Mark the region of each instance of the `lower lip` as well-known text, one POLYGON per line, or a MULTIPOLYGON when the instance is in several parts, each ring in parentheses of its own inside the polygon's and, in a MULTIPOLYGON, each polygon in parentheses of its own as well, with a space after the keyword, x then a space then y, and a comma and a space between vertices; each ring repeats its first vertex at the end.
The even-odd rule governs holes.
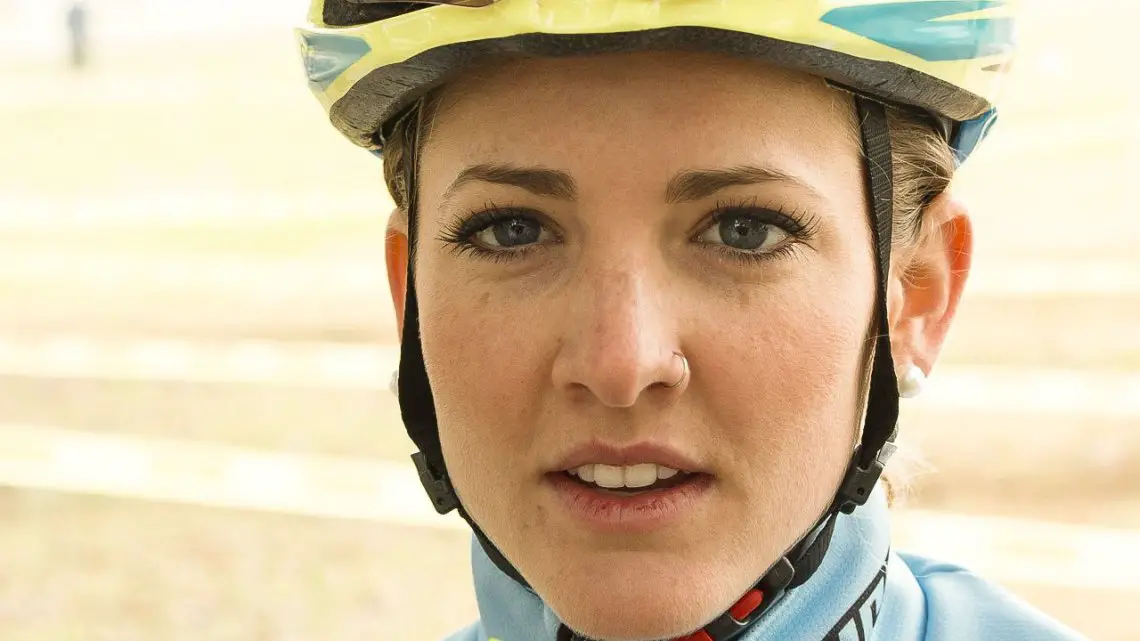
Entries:
POLYGON ((572 516, 595 529, 611 532, 626 532, 631 533, 652 531, 677 522, 692 514, 704 498, 708 498, 712 485, 713 477, 705 474, 694 475, 690 480, 669 488, 633 495, 619 495, 582 484, 565 473, 552 473, 545 477, 564 506, 572 516))

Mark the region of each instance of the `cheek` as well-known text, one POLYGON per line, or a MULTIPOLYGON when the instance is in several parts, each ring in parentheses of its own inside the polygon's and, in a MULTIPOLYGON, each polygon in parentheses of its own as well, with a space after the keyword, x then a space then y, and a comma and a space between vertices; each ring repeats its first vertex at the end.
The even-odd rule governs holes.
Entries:
POLYGON ((748 313, 719 314, 720 318, 733 318, 731 327, 721 325, 716 338, 703 344, 704 361, 717 369, 709 373, 709 409, 726 437, 732 439, 729 450, 736 466, 749 472, 741 478, 745 495, 768 504, 795 488, 794 494, 802 504, 805 492, 824 502, 843 469, 855 436, 862 362, 874 291, 856 278, 821 278, 811 283, 801 280, 745 302, 748 313))
MULTIPOLYGON (((448 468, 468 508, 479 514, 484 500, 477 488, 487 488, 502 478, 502 467, 528 460, 535 434, 532 428, 543 379, 534 373, 541 372, 544 357, 542 319, 522 299, 481 284, 454 279, 462 271, 442 266, 426 266, 417 285, 420 303, 421 335, 425 363, 435 400, 441 441, 448 468), (451 274, 453 278, 435 280, 428 274, 451 274)), ((508 492, 497 490, 488 494, 509 500, 508 492)))

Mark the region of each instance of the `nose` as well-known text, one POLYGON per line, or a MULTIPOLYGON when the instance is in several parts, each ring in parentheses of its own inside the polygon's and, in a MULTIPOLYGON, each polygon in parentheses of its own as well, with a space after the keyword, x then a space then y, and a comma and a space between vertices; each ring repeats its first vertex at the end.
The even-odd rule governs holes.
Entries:
POLYGON ((648 389, 676 391, 687 381, 687 366, 678 344, 676 323, 669 312, 667 282, 627 260, 625 266, 584 274, 575 285, 577 294, 561 322, 563 328, 560 349, 553 366, 553 381, 556 387, 576 393, 588 392, 605 406, 617 408, 632 407, 648 389))

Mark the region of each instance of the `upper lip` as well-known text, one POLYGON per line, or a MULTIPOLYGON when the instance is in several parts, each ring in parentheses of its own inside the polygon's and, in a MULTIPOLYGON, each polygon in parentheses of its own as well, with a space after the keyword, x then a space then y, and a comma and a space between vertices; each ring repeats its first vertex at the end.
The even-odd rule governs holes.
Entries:
POLYGON ((708 473, 698 462, 674 449, 658 443, 643 442, 619 446, 598 441, 594 441, 579 446, 572 450, 555 465, 555 471, 572 470, 587 464, 601 464, 615 466, 625 466, 638 464, 651 463, 685 472, 708 473))

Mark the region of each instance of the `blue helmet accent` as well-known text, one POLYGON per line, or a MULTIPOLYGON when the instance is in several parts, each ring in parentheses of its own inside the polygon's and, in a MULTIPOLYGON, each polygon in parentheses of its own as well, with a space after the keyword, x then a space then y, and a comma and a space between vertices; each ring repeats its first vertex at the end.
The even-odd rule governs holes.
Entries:
POLYGON ((1004 0, 937 0, 922 2, 898 2, 840 7, 827 12, 820 20, 825 23, 931 62, 966 60, 1011 52, 1014 45, 1014 21, 1009 18, 987 18, 945 19, 951 16, 978 11, 1004 5, 1004 0))
POLYGON ((960 123, 949 143, 952 150, 955 154, 957 165, 961 165, 986 136, 997 119, 998 113, 996 109, 992 109, 976 118, 960 123))
POLYGON ((303 57, 308 78, 310 82, 324 89, 352 65, 371 52, 371 47, 363 40, 355 36, 318 34, 309 33, 301 36, 303 57))

